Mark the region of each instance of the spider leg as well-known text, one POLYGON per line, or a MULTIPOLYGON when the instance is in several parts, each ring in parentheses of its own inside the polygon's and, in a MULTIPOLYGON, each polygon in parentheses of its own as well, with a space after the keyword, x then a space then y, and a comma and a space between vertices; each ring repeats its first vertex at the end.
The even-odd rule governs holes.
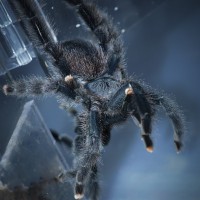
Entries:
POLYGON ((22 25, 24 29, 28 35, 36 45, 40 45, 49 43, 53 44, 57 43, 57 40, 55 32, 53 29, 52 25, 48 22, 47 17, 42 14, 41 8, 38 2, 39 1, 31 0, 19 0, 15 1, 9 0, 10 5, 13 7, 15 12, 20 19, 22 19, 22 25), (28 20, 24 20, 26 16, 30 18, 30 23, 28 20))
POLYGON ((76 174, 74 191, 74 195, 75 199, 79 199, 83 198, 85 191, 85 186, 87 185, 87 181, 92 171, 92 168, 96 166, 99 161, 102 148, 101 139, 100 140, 102 128, 100 122, 100 116, 98 107, 95 105, 93 105, 89 113, 88 118, 87 124, 83 127, 82 134, 84 133, 85 136, 82 136, 81 135, 76 138, 75 145, 76 154, 75 167, 77 172, 76 174), (80 139, 81 137, 85 139, 82 140, 80 139))
POLYGON ((109 144, 111 137, 111 126, 107 126, 109 125, 105 126, 104 125, 101 137, 102 145, 105 146, 109 144))
POLYGON ((21 79, 17 81, 14 81, 10 84, 4 85, 3 87, 3 91, 5 95, 12 95, 20 97, 34 97, 43 95, 43 96, 48 94, 49 95, 60 93, 74 100, 76 96, 76 94, 74 90, 65 82, 60 80, 56 80, 51 78, 37 77, 31 77, 27 79, 21 79))
POLYGON ((132 95, 132 104, 134 104, 134 109, 132 113, 132 117, 134 121, 141 129, 141 134, 142 138, 144 141, 146 148, 148 152, 152 152, 153 150, 153 143, 150 137, 150 135, 152 131, 152 117, 154 114, 154 110, 153 108, 146 97, 145 94, 144 90, 137 84, 133 82, 132 81, 131 85, 133 89, 134 95, 132 95))
POLYGON ((64 65, 65 64, 61 61, 64 60, 65 55, 64 54, 65 50, 63 45, 58 43, 55 31, 47 16, 44 15, 38 2, 39 1, 33 0, 16 0, 18 1, 9 0, 9 2, 19 19, 21 19, 21 24, 25 32, 26 33, 33 44, 33 45, 41 54, 45 54, 50 62, 55 64, 52 66, 51 64, 47 64, 47 69, 49 73, 48 75, 55 76, 55 74, 58 78, 60 76, 60 72, 65 75, 69 75, 69 69, 64 65))
POLYGON ((126 102, 130 100, 129 97, 126 92, 131 86, 129 83, 126 83, 122 85, 112 97, 109 101, 108 105, 108 109, 112 112, 113 110, 113 112, 117 110, 121 110, 122 109, 122 111, 126 111, 127 113, 127 110, 125 108, 127 105, 127 103, 126 102), (122 108, 123 106, 124 108, 122 108))
POLYGON ((109 127, 109 129, 111 129, 113 125, 117 124, 122 123, 127 120, 127 119, 134 108, 133 108, 131 103, 132 101, 132 94, 128 93, 130 94, 127 93, 129 88, 131 87, 129 83, 126 83, 121 86, 121 87, 113 96, 108 103, 108 105, 107 112, 106 110, 103 114, 104 127, 109 127))
POLYGON ((150 99, 154 105, 161 106, 165 111, 168 116, 171 120, 173 126, 174 132, 174 142, 178 153, 181 149, 183 145, 182 142, 182 137, 185 131, 185 120, 184 115, 182 111, 179 107, 176 102, 167 96, 163 94, 157 94, 156 92, 152 91, 148 92, 147 90, 147 95, 150 99))
POLYGON ((3 90, 6 95, 14 95, 20 97, 31 97, 44 94, 53 94, 57 92, 59 86, 58 81, 50 81, 50 79, 41 77, 42 78, 35 77, 31 77, 27 79, 21 79, 17 81, 13 81, 11 84, 3 86, 3 90))
POLYGON ((140 86, 132 82, 130 83, 125 83, 116 93, 111 99, 110 101, 109 108, 114 111, 115 110, 120 110, 120 112, 108 114, 108 113, 105 115, 107 123, 111 125, 114 124, 125 121, 130 114, 137 121, 137 125, 141 128, 141 134, 142 138, 144 141, 147 151, 152 152, 153 150, 153 143, 150 137, 151 131, 152 117, 154 113, 149 102, 148 101, 145 96, 145 94, 141 87, 140 86))
POLYGON ((89 181, 89 199, 92 200, 98 200, 99 192, 98 174, 98 169, 97 165, 96 165, 92 167, 90 177, 88 183, 89 181))
POLYGON ((179 152, 182 146, 182 136, 184 132, 184 123, 185 123, 183 114, 182 112, 176 103, 176 102, 171 99, 165 95, 164 94, 160 95, 153 91, 154 90, 149 91, 148 87, 146 92, 141 86, 137 83, 132 82, 130 83, 133 89, 134 95, 132 95, 132 105, 135 105, 130 109, 133 109, 132 116, 134 120, 139 126, 141 129, 142 137, 145 143, 147 150, 147 151, 152 152, 153 150, 153 142, 152 142, 150 137, 152 126, 152 116, 154 115, 155 111, 155 106, 158 105, 162 106, 171 120, 173 125, 174 131, 174 141, 178 152, 179 152))
POLYGON ((108 55, 108 68, 107 73, 111 75, 117 70, 121 72, 123 78, 127 77, 126 76, 126 73, 124 68, 122 67, 124 58, 123 48, 123 44, 121 39, 120 34, 116 27, 113 25, 112 21, 108 15, 97 7, 94 3, 90 2, 87 2, 83 0, 65 0, 65 1, 73 6, 76 6, 77 8, 78 13, 88 26, 100 42, 99 44, 102 48, 106 55, 108 55))

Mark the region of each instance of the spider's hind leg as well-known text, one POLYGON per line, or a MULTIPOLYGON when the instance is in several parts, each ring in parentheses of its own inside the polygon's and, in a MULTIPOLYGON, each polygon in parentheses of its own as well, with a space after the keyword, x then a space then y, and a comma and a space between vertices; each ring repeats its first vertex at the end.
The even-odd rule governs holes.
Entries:
POLYGON ((104 12, 97 7, 94 3, 85 1, 86 0, 65 0, 65 1, 73 6, 76 6, 77 8, 78 13, 84 21, 89 27, 99 41, 99 44, 102 48, 104 52, 108 57, 108 68, 107 72, 109 75, 113 75, 116 70, 120 70, 123 79, 127 76, 124 68, 123 67, 124 55, 123 48, 123 44, 120 35, 120 33, 116 27, 114 26, 112 21, 110 17, 104 12))
POLYGON ((11 0, 8 0, 11 6, 15 12, 18 18, 19 17, 21 21, 22 19, 22 25, 25 31, 30 38, 32 42, 33 42, 35 46, 44 45, 48 43, 53 44, 57 43, 57 40, 55 32, 52 25, 51 25, 46 16, 44 16, 41 10, 40 4, 37 1, 33 0, 19 0, 15 1, 11 0))
POLYGON ((25 32, 29 38, 33 45, 38 51, 41 55, 45 55, 48 60, 55 65, 49 64, 47 67, 47 72, 49 76, 55 76, 60 77, 60 72, 65 75, 69 74, 68 70, 65 65, 58 63, 57 64, 58 60, 63 60, 64 58, 64 49, 63 45, 58 43, 56 35, 56 32, 52 24, 48 18, 48 17, 44 15, 40 5, 37 0, 20 0, 12 1, 14 0, 9 0, 9 2, 14 11, 17 16, 21 21, 21 24, 25 32))

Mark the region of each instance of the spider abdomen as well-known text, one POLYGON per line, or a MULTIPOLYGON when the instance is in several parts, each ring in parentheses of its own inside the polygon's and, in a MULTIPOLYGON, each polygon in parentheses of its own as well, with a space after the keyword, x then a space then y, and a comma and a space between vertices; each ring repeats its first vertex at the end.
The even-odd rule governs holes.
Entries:
POLYGON ((88 41, 80 40, 75 40, 71 41, 68 41, 64 43, 65 55, 66 59, 66 63, 69 68, 72 75, 76 75, 80 76, 85 79, 88 80, 94 79, 98 77, 105 71, 106 67, 107 60, 102 50, 99 46, 95 45, 88 41))

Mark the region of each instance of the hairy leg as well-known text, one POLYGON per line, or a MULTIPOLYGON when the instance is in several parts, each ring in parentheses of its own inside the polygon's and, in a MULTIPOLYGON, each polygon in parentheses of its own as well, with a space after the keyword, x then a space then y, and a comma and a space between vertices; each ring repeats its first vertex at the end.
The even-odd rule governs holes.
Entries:
POLYGON ((38 50, 40 54, 44 55, 45 54, 47 58, 54 65, 48 64, 48 65, 46 73, 50 76, 55 76, 60 77, 60 74, 63 74, 64 76, 69 75, 69 71, 66 66, 62 62, 65 56, 65 51, 63 45, 58 43, 56 36, 55 30, 53 26, 47 16, 45 16, 37 0, 20 0, 12 1, 14 0, 9 0, 9 2, 15 12, 17 16, 21 21, 21 24, 25 32, 33 44, 34 48, 38 50))
POLYGON ((91 174, 94 167, 97 166, 100 159, 102 148, 101 138, 102 126, 100 118, 99 110, 98 106, 93 104, 89 113, 86 115, 79 117, 79 122, 76 131, 79 134, 75 141, 75 163, 74 161, 75 166, 74 167, 76 172, 75 181, 74 191, 74 195, 76 199, 82 199, 85 193, 85 187, 86 187, 91 174))
POLYGON ((34 76, 27 79, 24 79, 24 78, 17 81, 13 81, 11 84, 3 86, 4 93, 7 95, 14 95, 20 97, 32 97, 40 95, 51 94, 53 94, 57 92, 59 87, 59 85, 58 81, 54 81, 47 78, 40 77, 40 78, 34 76))
POLYGON ((146 87, 145 85, 143 86, 145 89, 145 95, 148 100, 152 106, 153 108, 159 107, 163 108, 166 113, 171 120, 174 130, 174 142, 176 146, 178 153, 181 149, 182 145, 182 138, 185 131, 185 118, 183 112, 175 101, 171 98, 166 95, 167 94, 160 93, 156 91, 149 87, 146 87))
POLYGON ((176 146, 178 152, 181 150, 182 146, 182 137, 185 131, 185 121, 184 116, 182 112, 176 103, 176 102, 169 98, 165 96, 163 96, 159 98, 159 103, 164 109, 171 120, 173 125, 174 131, 174 142, 176 146))
POLYGON ((26 79, 21 79, 17 81, 14 81, 10 84, 4 85, 3 87, 3 91, 5 95, 12 95, 20 97, 33 97, 49 95, 58 94, 60 93, 74 100, 76 96, 76 94, 74 90, 68 84, 61 80, 56 80, 51 78, 39 77, 33 76, 35 77, 30 77, 26 79))
POLYGON ((126 120, 128 116, 132 115, 132 117, 138 122, 136 123, 141 129, 141 134, 142 138, 144 141, 147 151, 152 152, 153 148, 153 142, 152 142, 150 137, 151 131, 152 117, 154 113, 154 111, 152 107, 145 96, 145 94, 142 88, 137 84, 133 82, 129 83, 125 83, 116 93, 111 99, 108 107, 111 111, 105 112, 105 115, 107 123, 111 125, 113 124, 117 124, 126 120))
POLYGON ((109 144, 111 137, 111 126, 107 126, 109 125, 105 126, 104 125, 103 130, 101 136, 102 145, 105 146, 109 144))
POLYGON ((113 24, 112 21, 108 15, 97 7, 94 3, 89 2, 82 0, 65 0, 65 1, 73 6, 76 6, 78 13, 94 34, 96 36, 100 43, 99 44, 102 48, 104 51, 107 56, 108 54, 108 68, 107 73, 111 75, 117 70, 121 71, 122 77, 122 78, 126 78, 126 73, 124 68, 123 67, 124 54, 123 51, 123 46, 119 31, 117 29, 113 24))
POLYGON ((155 112, 154 108, 153 107, 148 100, 145 95, 145 91, 143 89, 139 84, 132 82, 131 81, 131 85, 133 90, 134 95, 132 95, 132 105, 134 105, 134 109, 132 113, 132 117, 136 123, 141 129, 141 134, 142 138, 144 141, 147 151, 152 152, 153 150, 153 143, 150 137, 150 135, 152 131, 152 118, 155 112))
POLYGON ((22 20, 22 25, 27 34, 34 43, 36 46, 43 45, 48 43, 53 44, 57 43, 57 40, 55 32, 52 25, 51 25, 46 16, 44 16, 38 1, 32 0, 17 0, 15 1, 9 0, 9 2, 13 8, 18 17, 22 20), (26 18, 28 17, 29 19, 26 18))
POLYGON ((97 165, 96 165, 92 167, 88 183, 89 193, 89 200, 98 200, 99 198, 99 190, 98 175, 98 169, 97 165))

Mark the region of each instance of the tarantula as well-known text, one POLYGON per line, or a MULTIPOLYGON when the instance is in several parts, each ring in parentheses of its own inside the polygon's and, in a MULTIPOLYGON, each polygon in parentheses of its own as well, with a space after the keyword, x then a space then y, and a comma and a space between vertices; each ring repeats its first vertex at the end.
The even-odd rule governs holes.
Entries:
POLYGON ((96 37, 96 40, 90 41, 78 39, 62 42, 58 42, 50 25, 37 10, 37 1, 31 0, 18 0, 14 1, 10 0, 10 4, 14 7, 17 14, 21 19, 28 15, 29 20, 26 19, 22 21, 22 26, 37 50, 48 57, 48 70, 49 74, 47 78, 41 77, 31 77, 27 79, 22 79, 3 86, 3 90, 6 95, 15 95, 19 97, 35 97, 39 95, 54 94, 63 108, 69 111, 69 103, 73 107, 78 104, 82 104, 82 111, 77 111, 73 113, 76 118, 76 126, 75 131, 77 135, 73 143, 74 153, 74 165, 72 171, 69 172, 74 179, 74 195, 75 199, 82 199, 87 190, 90 199, 95 200, 98 198, 99 185, 98 184, 98 165, 101 158, 103 147, 109 143, 112 126, 125 122, 130 116, 141 129, 141 136, 148 152, 153 152, 153 143, 150 136, 152 131, 152 120, 158 107, 162 107, 171 120, 174 128, 174 140, 177 150, 180 151, 182 144, 182 137, 184 130, 184 120, 181 111, 175 102, 165 95, 159 93, 148 86, 128 76, 125 68, 123 44, 118 29, 113 25, 112 21, 107 14, 98 8, 94 3, 83 0, 65 0, 70 6, 76 8, 78 14, 96 37))

